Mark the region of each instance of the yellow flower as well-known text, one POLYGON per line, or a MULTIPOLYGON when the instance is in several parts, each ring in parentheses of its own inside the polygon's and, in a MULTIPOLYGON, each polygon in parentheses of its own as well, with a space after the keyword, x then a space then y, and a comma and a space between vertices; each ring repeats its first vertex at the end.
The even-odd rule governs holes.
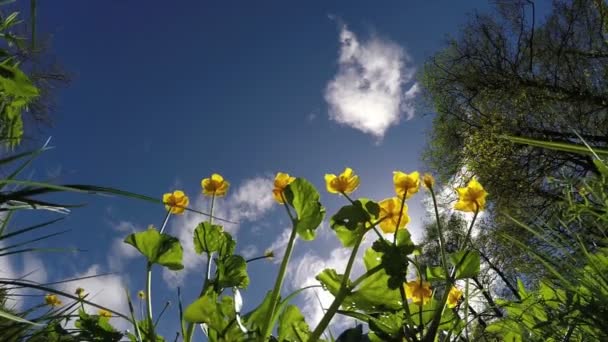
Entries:
POLYGON ((405 283, 405 288, 406 298, 411 299, 414 304, 419 305, 423 305, 427 303, 431 299, 432 293, 431 287, 429 282, 423 281, 417 278, 416 280, 405 283))
POLYGON ((286 173, 278 172, 275 177, 274 184, 273 195, 276 202, 280 204, 284 203, 282 196, 282 194, 286 187, 295 180, 295 177, 291 177, 290 175, 286 173))
POLYGON ((98 314, 100 314, 98 315, 102 317, 111 318, 112 316, 112 314, 108 311, 103 309, 99 309, 98 314))
POLYGON ((455 209, 466 212, 474 212, 483 210, 485 206, 485 200, 487 193, 483 188, 481 184, 474 178, 463 188, 457 188, 456 190, 459 196, 459 199, 455 206, 455 209))
POLYGON ((419 189, 420 181, 419 172, 415 171, 409 174, 399 171, 394 171, 393 181, 396 193, 399 198, 403 198, 404 194, 406 199, 408 199, 416 193, 417 193, 419 189))
POLYGON ((84 298, 84 297, 86 294, 84 289, 80 287, 79 287, 75 290, 75 294, 80 298, 84 298))
POLYGON ((459 302, 463 295, 463 292, 456 287, 452 287, 448 295, 447 304, 448 308, 453 308, 457 306, 459 302))
POLYGON ((45 297, 45 301, 46 305, 48 305, 52 307, 56 307, 62 305, 62 303, 60 299, 54 294, 47 294, 45 297))
POLYGON ((137 296, 138 294, 139 299, 144 300, 146 299, 146 295, 144 291, 143 290, 139 290, 141 291, 138 291, 137 296))
POLYGON ((429 189, 433 188, 435 181, 434 177, 429 173, 425 173, 423 176, 423 182, 425 186, 429 189))
POLYGON ((352 169, 347 167, 341 174, 337 176, 334 174, 326 174, 325 177, 327 191, 331 193, 343 193, 348 194, 353 192, 359 185, 359 176, 355 175, 352 169))
POLYGON ((408 223, 410 219, 407 213, 408 207, 404 202, 403 212, 401 214, 401 219, 399 220, 401 204, 401 200, 397 198, 390 198, 379 202, 380 210, 380 219, 385 218, 378 224, 384 233, 394 233, 399 221, 399 229, 403 228, 408 223))
POLYGON ((173 214, 178 215, 184 213, 185 209, 189 204, 189 199, 182 190, 176 190, 172 193, 165 193, 163 196, 163 201, 165 204, 165 208, 173 214))
POLYGON ((230 183, 224 179, 221 175, 215 173, 210 176, 210 178, 206 178, 201 181, 201 185, 203 189, 203 194, 207 196, 214 196, 221 197, 225 195, 229 189, 230 183))

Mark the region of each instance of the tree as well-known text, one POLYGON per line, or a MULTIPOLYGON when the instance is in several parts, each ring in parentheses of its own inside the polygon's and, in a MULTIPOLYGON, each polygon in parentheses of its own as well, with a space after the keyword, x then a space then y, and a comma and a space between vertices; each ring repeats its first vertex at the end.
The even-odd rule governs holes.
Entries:
POLYGON ((536 271, 525 255, 517 255, 512 244, 500 238, 503 233, 514 234, 541 249, 542 243, 499 214, 508 213, 531 224, 544 222, 555 213, 554 203, 560 200, 561 192, 550 180, 557 178, 579 178, 597 172, 590 156, 542 149, 512 143, 503 136, 522 136, 557 142, 581 142, 580 138, 592 146, 602 148, 608 145, 608 14, 608 8, 603 1, 588 0, 554 1, 552 13, 541 23, 534 16, 535 6, 531 0, 498 2, 494 15, 476 14, 462 30, 459 37, 448 40, 446 47, 426 63, 422 78, 427 97, 436 112, 431 138, 424 157, 428 165, 445 181, 463 173, 476 175, 490 194, 492 203, 480 237, 487 248, 490 260, 503 261, 508 275, 526 273, 533 279, 536 271), (514 265, 526 265, 517 270, 514 265))

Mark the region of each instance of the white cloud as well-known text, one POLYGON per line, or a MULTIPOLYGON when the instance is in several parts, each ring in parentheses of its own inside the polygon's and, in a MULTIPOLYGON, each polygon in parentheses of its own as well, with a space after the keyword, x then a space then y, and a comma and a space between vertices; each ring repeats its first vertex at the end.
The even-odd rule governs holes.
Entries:
POLYGON ((239 254, 243 256, 246 259, 248 259, 259 256, 258 253, 258 248, 254 245, 248 245, 244 247, 244 248, 240 250, 239 254))
POLYGON ((48 275, 45 267, 42 261, 38 258, 30 254, 25 253, 23 256, 23 272, 26 277, 24 278, 30 281, 41 284, 47 282, 48 275))
POLYGON ((329 115, 332 120, 351 127, 381 139, 389 127, 398 124, 404 112, 408 120, 414 116, 413 100, 418 91, 417 83, 404 92, 405 84, 412 81, 415 70, 409 65, 410 59, 404 49, 396 43, 377 37, 373 37, 367 41, 360 41, 355 34, 343 25, 340 34, 341 43, 338 72, 328 84, 325 90, 325 98, 329 106, 329 115))
POLYGON ((120 237, 112 240, 112 243, 110 248, 110 252, 107 257, 108 266, 111 271, 116 272, 120 272, 124 270, 126 262, 139 256, 139 252, 133 246, 129 245, 124 242, 124 238, 120 237))
POLYGON ((285 228, 282 232, 277 238, 266 250, 272 251, 274 255, 273 262, 276 263, 280 263, 282 259, 288 244, 290 235, 292 230, 291 228, 285 228))
MULTIPOLYGON (((272 195, 273 179, 269 177, 257 177, 244 181, 239 187, 230 190, 226 198, 216 199, 214 211, 214 216, 240 223, 253 222, 259 219, 273 208, 273 199, 272 195)), ((163 268, 163 279, 172 286, 181 285, 185 277, 191 272, 200 272, 206 263, 205 255, 199 255, 194 252, 193 235, 194 228, 201 222, 209 219, 196 213, 187 212, 182 216, 173 218, 169 232, 179 238, 184 250, 183 257, 184 270, 176 272, 163 268)), ((199 197, 193 204, 193 208, 203 212, 208 212, 209 202, 207 198, 199 197)), ((236 237, 240 225, 224 222, 217 222, 222 224, 226 230, 236 237)))
MULTIPOLYGON (((294 259, 290 264, 287 281, 292 290, 308 286, 321 284, 315 278, 321 271, 327 268, 333 268, 339 273, 343 273, 351 253, 351 249, 339 247, 335 245, 331 248, 324 248, 324 250, 331 250, 328 256, 322 255, 315 251, 309 251, 302 256, 294 259)), ((307 322, 311 327, 315 327, 320 321, 324 314, 324 310, 330 306, 334 298, 329 292, 319 288, 307 289, 302 293, 301 310, 307 322)), ((331 322, 330 328, 338 332, 342 331, 352 324, 352 320, 344 316, 336 315, 331 322)), ((364 268, 361 257, 357 257, 351 275, 351 280, 363 273, 364 268)), ((359 249, 360 255, 367 247, 363 246, 359 249)), ((369 247, 369 242, 365 244, 369 247)))
MULTIPOLYGON (((124 314, 129 313, 125 289, 126 284, 124 279, 118 275, 113 274, 84 279, 59 285, 58 289, 73 294, 78 287, 82 287, 88 295, 86 300, 124 314)), ((99 265, 95 264, 84 272, 75 275, 69 278, 76 278, 93 276, 101 273, 99 265)), ((131 327, 125 319, 113 317, 110 321, 114 327, 122 331, 131 327)), ((85 305, 85 310, 90 313, 97 313, 98 309, 89 305, 85 305)), ((70 321, 68 327, 73 326, 74 321, 70 321)))

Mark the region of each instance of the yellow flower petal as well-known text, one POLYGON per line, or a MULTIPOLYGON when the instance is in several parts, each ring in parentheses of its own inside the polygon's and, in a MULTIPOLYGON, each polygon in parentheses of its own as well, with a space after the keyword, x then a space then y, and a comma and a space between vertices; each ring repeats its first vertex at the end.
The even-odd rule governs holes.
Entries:
POLYGON ((170 213, 178 215, 184 213, 185 209, 189 204, 189 199, 182 190, 176 190, 172 193, 167 193, 163 195, 163 201, 165 204, 166 211, 170 211, 170 213))
POLYGON ((430 174, 429 173, 425 173, 423 176, 423 182, 426 187, 426 188, 430 189, 433 188, 435 181, 434 177, 430 174))
POLYGON ((399 225, 398 229, 401 229, 405 227, 407 223, 409 223, 410 219, 407 213, 408 208, 405 202, 403 206, 403 211, 400 216, 401 200, 398 198, 390 198, 379 202, 380 210, 380 218, 383 219, 379 224, 381 230, 385 233, 395 233, 397 225, 399 225))
POLYGON ((416 279, 416 280, 405 283, 405 290, 406 298, 411 299, 414 304, 419 305, 423 305, 429 302, 431 298, 432 294, 432 290, 429 282, 423 281, 416 279))
POLYGON ((483 188, 481 184, 474 178, 465 187, 456 189, 459 199, 454 208, 461 211, 468 212, 474 212, 484 210, 486 201, 487 192, 483 188))
POLYGON ((416 193, 417 193, 419 189, 420 181, 419 172, 415 171, 409 174, 407 174, 401 171, 393 171, 393 181, 396 193, 399 198, 403 198, 404 194, 406 199, 408 199, 416 193))
POLYGON ((327 191, 331 193, 342 193, 347 194, 351 193, 356 190, 359 185, 359 178, 352 169, 347 167, 341 174, 337 176, 334 174, 326 174, 325 179, 327 191))
POLYGON ((295 180, 295 177, 291 177, 290 175, 286 173, 278 172, 275 177, 274 183, 273 196, 276 202, 280 204, 284 203, 282 194, 285 188, 291 183, 295 180))
POLYGON ((220 174, 214 173, 208 178, 206 178, 201 181, 201 185, 203 190, 203 194, 207 196, 213 196, 220 197, 225 195, 229 189, 230 183, 224 179, 220 174))
POLYGON ((456 287, 452 287, 448 295, 447 304, 448 308, 453 308, 457 306, 459 302, 463 295, 463 292, 457 288, 456 287))

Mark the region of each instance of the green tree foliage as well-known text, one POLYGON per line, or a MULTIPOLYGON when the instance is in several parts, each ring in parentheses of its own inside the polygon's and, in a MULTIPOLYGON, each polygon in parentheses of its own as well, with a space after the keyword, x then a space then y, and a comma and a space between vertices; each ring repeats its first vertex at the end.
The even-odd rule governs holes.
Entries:
MULTIPOLYGON (((590 156, 516 144, 504 139, 505 135, 529 137, 554 142, 580 142, 580 136, 592 146, 602 148, 608 146, 608 63, 608 42, 607 37, 608 9, 603 2, 590 0, 554 1, 551 13, 541 21, 534 13, 534 2, 522 1, 499 2, 493 15, 474 15, 457 37, 449 40, 446 47, 425 64, 423 79, 426 93, 436 112, 432 134, 425 156, 428 165, 445 181, 465 170, 477 175, 490 194, 493 214, 509 212, 516 217, 527 217, 530 223, 543 222, 553 215, 557 207, 551 205, 559 199, 559 190, 550 179, 582 177, 598 172, 590 156)), ((481 236, 491 257, 513 275, 523 271, 534 276, 538 271, 526 256, 513 254, 513 244, 498 238, 501 234, 517 231, 521 238, 533 245, 543 243, 501 216, 491 214, 485 218, 481 236), (515 265, 526 265, 516 270, 515 265)))

